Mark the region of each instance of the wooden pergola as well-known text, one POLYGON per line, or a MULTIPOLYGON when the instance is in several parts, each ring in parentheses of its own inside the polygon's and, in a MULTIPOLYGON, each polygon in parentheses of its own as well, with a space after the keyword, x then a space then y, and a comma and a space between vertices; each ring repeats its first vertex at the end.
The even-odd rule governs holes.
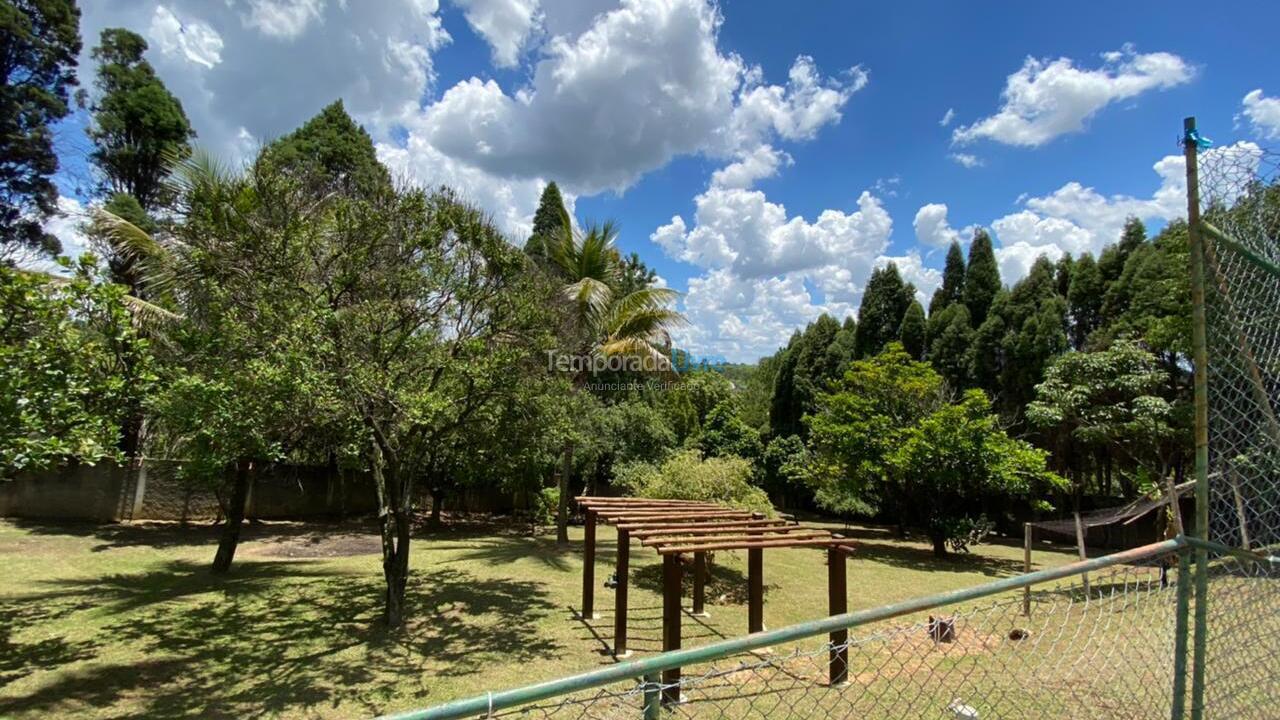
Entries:
MULTIPOLYGON (((765 548, 802 547, 826 548, 828 552, 829 612, 833 615, 847 612, 846 556, 853 550, 853 541, 821 528, 807 527, 787 519, 770 519, 759 513, 708 502, 677 500, 581 496, 576 499, 585 516, 582 617, 586 620, 599 619, 594 610, 596 528, 598 523, 613 524, 617 530, 617 553, 613 655, 618 658, 627 657, 627 624, 630 542, 633 537, 643 546, 653 547, 663 560, 663 652, 681 648, 682 554, 692 554, 694 578, 691 613, 696 616, 705 616, 706 554, 713 551, 746 550, 748 558, 748 634, 763 631, 763 552, 765 548)), ((831 632, 832 646, 830 676, 831 684, 843 683, 847 675, 847 631, 831 632)), ((664 687, 678 688, 680 668, 663 672, 664 687)), ((670 702, 679 700, 674 695, 663 699, 670 702)))

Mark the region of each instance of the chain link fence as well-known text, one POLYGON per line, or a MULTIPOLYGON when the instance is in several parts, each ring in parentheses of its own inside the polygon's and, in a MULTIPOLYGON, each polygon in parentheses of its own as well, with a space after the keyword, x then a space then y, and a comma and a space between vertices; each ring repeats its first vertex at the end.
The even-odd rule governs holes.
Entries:
POLYGON ((1201 265, 1203 301, 1203 326, 1207 392, 1198 399, 1207 403, 1208 461, 1198 471, 1201 524, 1195 529, 1210 541, 1184 537, 1059 569, 1042 571, 976 588, 659 656, 575 677, 405 714, 401 718, 520 717, 547 718, 772 718, 964 718, 1232 718, 1268 720, 1280 715, 1280 513, 1280 261, 1280 156, 1248 142, 1196 152, 1202 142, 1189 121, 1187 137, 1192 218, 1192 261, 1201 252, 1201 265), (662 674, 677 658, 683 666, 679 682, 663 683, 662 674), (1029 612, 1019 589, 1032 587, 1029 612))

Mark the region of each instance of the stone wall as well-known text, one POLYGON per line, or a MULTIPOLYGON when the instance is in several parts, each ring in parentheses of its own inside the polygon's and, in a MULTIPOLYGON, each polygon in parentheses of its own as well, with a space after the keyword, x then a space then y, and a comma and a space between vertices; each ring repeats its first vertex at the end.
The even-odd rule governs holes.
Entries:
MULTIPOLYGON (((12 481, 0 481, 0 516, 104 521, 137 520, 207 520, 219 516, 218 496, 208 486, 183 481, 178 475, 179 462, 164 460, 148 460, 139 471, 105 462, 94 466, 80 465, 21 475, 12 481)), ((332 517, 372 512, 376 506, 376 495, 369 478, 359 473, 339 473, 328 468, 272 464, 254 472, 246 512, 247 517, 257 519, 278 519, 332 517)))

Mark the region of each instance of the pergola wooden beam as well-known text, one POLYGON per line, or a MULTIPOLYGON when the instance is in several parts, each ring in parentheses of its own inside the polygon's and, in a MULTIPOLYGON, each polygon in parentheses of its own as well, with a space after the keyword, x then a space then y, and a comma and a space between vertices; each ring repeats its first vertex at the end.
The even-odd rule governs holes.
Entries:
POLYGON ((749 520, 754 518, 754 513, 747 510, 700 510, 669 510, 665 511, 641 510, 624 510, 615 512, 610 510, 592 510, 606 523, 618 523, 629 520, 657 520, 661 521, 682 520, 749 520))
POLYGON ((617 527, 629 530, 637 537, 663 534, 668 532, 677 533, 696 534, 695 531, 736 529, 751 531, 757 528, 776 528, 796 525, 785 520, 763 519, 761 520, 730 520, 680 523, 660 522, 644 522, 618 523, 617 527))
MULTIPOLYGON (((753 543, 768 540, 797 540, 830 539, 830 534, 825 531, 793 531, 775 535, 752 535, 730 534, 737 531, 730 530, 724 533, 701 537, 669 537, 649 538, 641 541, 641 545, 653 547, 661 552, 665 548, 671 546, 683 546, 691 544, 709 544, 713 543, 724 544, 753 543)), ((750 549, 753 545, 748 545, 746 549, 750 549)))
POLYGON ((698 552, 760 549, 774 547, 780 548, 793 547, 841 547, 852 552, 853 543, 849 540, 829 537, 817 537, 815 538, 800 538, 792 539, 780 538, 776 540, 756 540, 744 542, 712 542, 662 546, 655 549, 661 555, 675 555, 693 552, 698 552))

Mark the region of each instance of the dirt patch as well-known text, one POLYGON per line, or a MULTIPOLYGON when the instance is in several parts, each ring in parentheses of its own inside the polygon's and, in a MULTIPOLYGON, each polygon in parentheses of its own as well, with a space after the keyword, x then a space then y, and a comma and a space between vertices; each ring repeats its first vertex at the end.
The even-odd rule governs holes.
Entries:
POLYGON ((259 557, 282 558, 321 558, 344 557, 375 554, 381 553, 381 542, 379 536, 371 533, 355 532, 331 532, 306 535, 255 540, 247 544, 244 550, 247 555, 259 557))

